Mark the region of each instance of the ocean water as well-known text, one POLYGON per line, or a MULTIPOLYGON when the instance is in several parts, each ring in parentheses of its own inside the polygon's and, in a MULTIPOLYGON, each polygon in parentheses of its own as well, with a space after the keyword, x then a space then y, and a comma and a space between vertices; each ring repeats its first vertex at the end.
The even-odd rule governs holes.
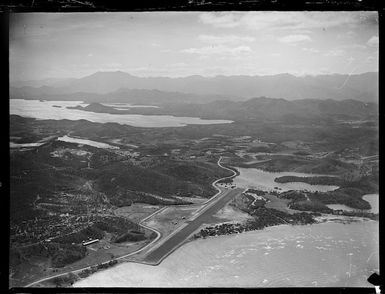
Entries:
POLYGON ((237 186, 243 188, 254 188, 263 190, 268 191, 274 190, 275 187, 281 188, 281 191, 296 190, 307 190, 311 192, 319 191, 320 192, 332 191, 338 188, 338 186, 328 185, 311 185, 306 183, 298 182, 280 183, 274 182, 275 178, 283 176, 296 176, 301 177, 322 176, 318 174, 311 174, 291 172, 267 172, 259 169, 251 168, 236 168, 240 173, 240 175, 233 179, 233 183, 237 186))
POLYGON ((84 119, 92 122, 103 123, 107 123, 111 122, 139 127, 181 127, 190 124, 212 124, 233 123, 229 120, 209 120, 192 117, 177 117, 169 115, 141 115, 127 114, 123 115, 117 114, 97 113, 65 108, 69 106, 88 105, 78 101, 44 101, 34 100, 12 99, 10 101, 10 114, 15 114, 25 117, 29 117, 44 120, 50 119, 57 120, 65 119, 74 120, 84 119), (54 105, 60 106, 62 107, 54 107, 54 105))
POLYGON ((379 269, 379 227, 377 221, 364 221, 347 224, 329 222, 312 225, 298 226, 282 225, 236 235, 223 236, 197 240, 186 244, 178 249, 157 266, 153 266, 134 263, 125 263, 97 273, 75 283, 73 287, 317 287, 372 287, 366 280, 371 274, 379 269))

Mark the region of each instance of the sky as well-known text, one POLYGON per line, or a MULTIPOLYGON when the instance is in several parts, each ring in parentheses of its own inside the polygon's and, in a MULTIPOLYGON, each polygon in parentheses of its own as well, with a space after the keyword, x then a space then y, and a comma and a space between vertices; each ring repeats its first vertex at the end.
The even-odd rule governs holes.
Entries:
POLYGON ((101 71, 123 71, 138 76, 160 76, 177 77, 195 75, 209 76, 224 75, 269 75, 288 73, 298 76, 339 73, 344 74, 357 74, 370 71, 378 71, 378 12, 287 12, 158 12, 102 13, 42 13, 14 14, 10 16, 10 81, 61 78, 79 78, 101 71))

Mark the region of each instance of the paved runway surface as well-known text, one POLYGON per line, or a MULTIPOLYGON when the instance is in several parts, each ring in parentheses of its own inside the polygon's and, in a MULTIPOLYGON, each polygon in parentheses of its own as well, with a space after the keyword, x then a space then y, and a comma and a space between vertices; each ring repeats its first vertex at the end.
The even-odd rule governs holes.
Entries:
POLYGON ((164 258, 177 248, 196 230, 204 223, 208 223, 212 216, 223 207, 237 195, 242 193, 243 189, 237 188, 232 190, 226 191, 223 196, 222 194, 219 198, 214 204, 210 203, 210 207, 206 210, 200 215, 193 220, 187 222, 187 226, 182 229, 171 237, 158 247, 154 249, 148 253, 144 260, 146 263, 157 264, 161 262, 164 258))

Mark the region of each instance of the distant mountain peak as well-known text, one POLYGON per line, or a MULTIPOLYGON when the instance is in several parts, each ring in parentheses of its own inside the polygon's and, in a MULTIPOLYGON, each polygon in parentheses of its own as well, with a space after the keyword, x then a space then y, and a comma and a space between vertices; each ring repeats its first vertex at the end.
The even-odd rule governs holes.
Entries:
POLYGON ((50 94, 54 94, 56 89, 62 94, 70 94, 79 92, 101 94, 105 94, 117 91, 122 92, 121 88, 130 89, 178 93, 184 93, 189 95, 212 96, 217 95, 235 101, 244 100, 254 97, 279 97, 287 100, 310 99, 333 99, 338 100, 351 99, 369 102, 378 102, 378 73, 374 72, 354 75, 326 75, 299 77, 287 73, 265 76, 246 76, 242 75, 207 77, 198 75, 172 78, 162 77, 138 77, 118 69, 117 71, 100 71, 88 76, 78 79, 70 79, 53 85, 41 84, 37 87, 45 85, 51 87, 50 94))

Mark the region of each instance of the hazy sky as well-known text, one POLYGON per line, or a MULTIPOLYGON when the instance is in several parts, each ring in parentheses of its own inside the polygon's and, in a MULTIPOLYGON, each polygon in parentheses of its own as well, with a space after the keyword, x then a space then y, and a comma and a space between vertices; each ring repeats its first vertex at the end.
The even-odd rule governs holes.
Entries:
POLYGON ((184 76, 197 74, 206 76, 223 75, 265 75, 281 73, 290 73, 296 75, 338 73, 360 73, 370 71, 378 71, 378 18, 376 12, 168 12, 143 13, 32 13, 11 15, 10 32, 10 80, 22 80, 71 77, 82 77, 98 71, 114 71, 119 70, 140 76, 184 76))

